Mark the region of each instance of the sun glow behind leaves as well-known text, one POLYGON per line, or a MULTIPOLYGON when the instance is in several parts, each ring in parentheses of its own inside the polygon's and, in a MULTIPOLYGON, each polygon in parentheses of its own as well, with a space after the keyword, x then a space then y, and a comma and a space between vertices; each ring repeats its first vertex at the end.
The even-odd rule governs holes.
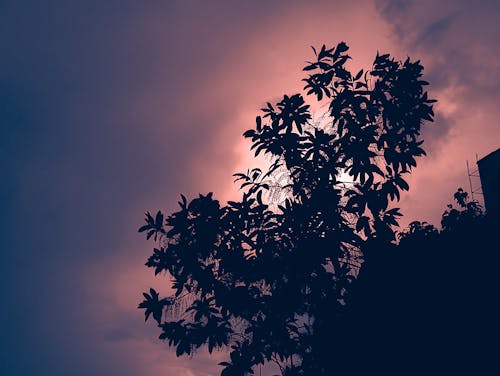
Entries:
MULTIPOLYGON (((238 145, 237 151, 240 155, 240 163, 236 174, 241 173, 254 177, 255 182, 268 186, 262 198, 264 202, 274 210, 284 203, 286 199, 292 197, 292 190, 290 186, 292 182, 290 172, 278 158, 267 154, 255 156, 254 152, 250 150, 251 143, 245 140, 238 145), (251 170, 248 166, 253 166, 251 170), (279 166, 274 165, 279 163, 279 166)), ((304 132, 313 132, 316 130, 321 130, 328 134, 333 134, 335 131, 334 120, 330 115, 326 105, 316 106, 316 110, 311 113, 311 118, 304 127, 304 132)), ((347 189, 354 184, 354 178, 342 168, 340 172, 337 176, 335 183, 340 189, 347 189)), ((241 187, 239 191, 241 194, 241 187)))

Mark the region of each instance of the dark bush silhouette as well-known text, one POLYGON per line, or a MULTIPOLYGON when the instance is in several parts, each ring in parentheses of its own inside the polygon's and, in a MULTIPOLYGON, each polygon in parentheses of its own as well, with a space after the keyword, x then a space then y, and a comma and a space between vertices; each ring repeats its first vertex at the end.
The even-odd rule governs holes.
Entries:
MULTIPOLYGON (((362 268, 353 289, 353 302, 347 321, 357 329, 352 333, 357 344, 361 342, 370 348, 360 352, 360 359, 371 364, 369 370, 378 370, 386 374, 487 374, 496 373, 496 340, 498 333, 498 270, 498 241, 494 231, 498 228, 497 220, 484 214, 478 203, 468 200, 467 193, 460 189, 454 195, 458 207, 449 204, 443 215, 441 231, 426 222, 412 222, 406 230, 399 234, 400 243, 392 247, 386 257, 379 257, 362 268)), ((353 374, 362 373, 366 370, 364 362, 353 374)))
MULTIPOLYGON (((161 330, 160 337, 176 348, 177 356, 191 353, 205 344, 209 351, 226 347, 230 349, 229 360, 222 363, 222 376, 252 374, 255 366, 271 360, 278 364, 283 375, 329 375, 373 369, 388 370, 395 362, 390 352, 399 347, 385 340, 384 335, 399 339, 392 323, 394 300, 407 292, 398 288, 399 271, 390 269, 395 265, 397 219, 402 213, 390 204, 400 198, 400 191, 410 189, 404 178, 416 164, 416 157, 425 155, 420 137, 421 126, 433 118, 432 103, 423 87, 428 84, 421 79, 423 68, 418 61, 396 61, 388 55, 377 55, 371 70, 352 73, 346 68, 348 46, 342 42, 333 48, 314 49, 315 59, 306 66, 305 90, 319 101, 328 103, 328 123, 326 127, 314 126, 309 109, 301 94, 286 95, 276 104, 268 103, 256 120, 256 127, 245 132, 244 136, 250 139, 256 156, 262 153, 272 157, 274 161, 267 172, 257 169, 235 175, 243 190, 242 200, 221 205, 210 193, 190 200, 181 195, 180 210, 168 216, 146 214, 146 224, 138 230, 155 240, 155 249, 145 265, 154 269, 156 274, 166 272, 171 279, 175 294, 162 298, 152 288, 139 307, 146 310, 146 321, 151 315, 161 330), (269 177, 279 169, 287 171, 286 199, 274 207, 269 201, 269 177), (338 177, 344 173, 351 177, 352 182, 347 184, 338 177)), ((434 237, 434 231, 425 225, 415 227, 414 232, 434 237)), ((396 316, 395 325, 406 329, 405 323, 396 316)))

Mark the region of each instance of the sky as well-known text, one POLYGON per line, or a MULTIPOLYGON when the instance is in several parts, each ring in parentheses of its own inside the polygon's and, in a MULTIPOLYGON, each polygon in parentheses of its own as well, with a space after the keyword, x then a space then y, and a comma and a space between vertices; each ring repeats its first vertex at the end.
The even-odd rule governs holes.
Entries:
POLYGON ((220 201, 238 196, 231 174, 249 168, 254 163, 241 134, 252 126, 262 104, 302 90, 302 66, 313 55, 309 46, 332 45, 344 40, 350 47, 352 69, 369 68, 377 51, 421 60, 431 96, 437 99, 435 123, 426 127, 423 135, 428 156, 420 160, 409 181, 411 187, 399 203, 405 216, 403 223, 416 219, 437 223, 457 187, 468 187, 466 160, 472 163, 500 147, 500 50, 499 1, 440 0, 292 1, 33 1, 5 1, 0 2, 0 244, 1 319, 0 366, 1 375, 143 375, 216 376, 224 353, 210 357, 202 351, 192 358, 178 358, 158 337, 157 327, 144 323, 143 312, 136 308, 142 292, 151 286, 168 290, 167 280, 155 277, 143 265, 152 248, 137 232, 146 211, 174 211, 180 192, 189 196, 212 191, 220 201))

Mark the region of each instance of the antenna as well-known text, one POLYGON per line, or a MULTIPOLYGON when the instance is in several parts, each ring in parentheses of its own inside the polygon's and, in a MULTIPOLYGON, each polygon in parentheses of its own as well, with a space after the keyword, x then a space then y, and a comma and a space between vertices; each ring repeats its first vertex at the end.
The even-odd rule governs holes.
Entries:
POLYGON ((479 171, 477 167, 477 166, 478 157, 476 153, 476 167, 472 171, 470 168, 468 160, 466 160, 467 171, 469 183, 470 193, 472 201, 474 201, 475 200, 474 195, 476 194, 483 195, 479 171))

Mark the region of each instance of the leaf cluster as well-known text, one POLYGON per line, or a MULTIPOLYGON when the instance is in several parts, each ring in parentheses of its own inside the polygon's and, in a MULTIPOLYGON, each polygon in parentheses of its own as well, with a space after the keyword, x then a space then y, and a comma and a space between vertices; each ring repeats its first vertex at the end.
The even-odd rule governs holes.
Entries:
POLYGON ((370 71, 351 73, 346 67, 348 46, 342 42, 331 48, 313 49, 316 60, 306 66, 305 90, 319 101, 327 100, 331 122, 329 131, 310 126, 311 114, 302 94, 286 95, 277 104, 267 103, 254 127, 243 134, 251 140, 255 155, 267 154, 276 160, 268 171, 254 169, 234 175, 243 189, 242 200, 221 205, 210 193, 188 201, 183 195, 177 211, 165 217, 159 212, 154 218, 147 212, 145 225, 138 230, 150 238, 163 237, 167 241, 156 245, 146 264, 158 274, 163 272, 170 276, 175 294, 161 300, 153 289, 138 307, 146 310, 146 319, 152 314, 161 329, 160 337, 176 348, 177 355, 190 354, 197 348, 207 344, 209 350, 230 346, 230 360, 222 363, 224 376, 251 374, 254 366, 269 361, 276 361, 284 375, 327 375, 331 354, 324 352, 328 340, 337 333, 350 304, 350 286, 362 263, 367 261, 365 242, 375 240, 381 248, 395 241, 394 228, 398 226, 399 209, 391 206, 409 186, 404 178, 416 164, 416 158, 425 154, 420 137, 421 125, 433 118, 432 103, 423 87, 428 84, 421 79, 423 69, 419 62, 399 62, 386 55, 377 55, 370 71), (264 179, 279 167, 285 167, 290 177, 290 196, 273 211, 263 198, 269 186, 264 179), (188 294, 194 299, 175 321, 163 319, 165 311, 188 294), (348 189, 338 180, 341 173, 348 173, 353 181, 348 189))

